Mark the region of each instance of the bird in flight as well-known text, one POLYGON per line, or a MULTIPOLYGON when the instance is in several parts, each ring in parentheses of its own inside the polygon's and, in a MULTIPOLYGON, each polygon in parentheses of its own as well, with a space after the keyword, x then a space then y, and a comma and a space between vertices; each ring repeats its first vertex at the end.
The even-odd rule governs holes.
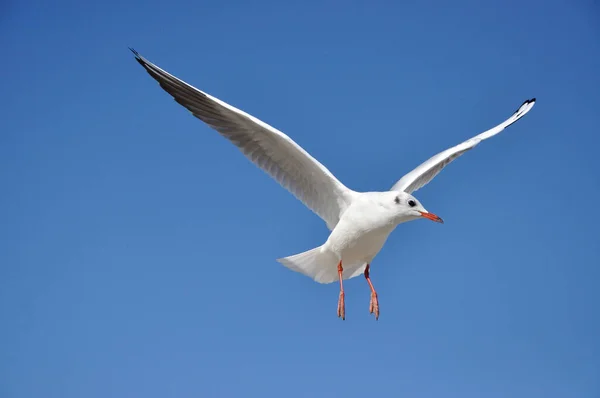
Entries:
POLYGON ((370 264, 381 249, 392 231, 401 223, 418 219, 426 219, 443 224, 441 217, 430 212, 411 194, 427 184, 448 164, 481 142, 499 133, 529 112, 535 104, 535 98, 526 101, 507 119, 498 125, 432 157, 404 176, 393 185, 389 191, 373 192, 357 192, 346 187, 324 166, 285 134, 262 121, 190 85, 155 65, 131 49, 137 61, 160 85, 171 96, 194 115, 229 140, 251 161, 267 173, 315 213, 323 219, 331 232, 324 244, 308 251, 276 260, 286 267, 310 277, 321 284, 339 281, 340 290, 337 308, 337 316, 345 320, 345 305, 343 281, 363 274, 371 290, 370 311, 378 320, 380 313, 378 296, 370 277, 370 264))

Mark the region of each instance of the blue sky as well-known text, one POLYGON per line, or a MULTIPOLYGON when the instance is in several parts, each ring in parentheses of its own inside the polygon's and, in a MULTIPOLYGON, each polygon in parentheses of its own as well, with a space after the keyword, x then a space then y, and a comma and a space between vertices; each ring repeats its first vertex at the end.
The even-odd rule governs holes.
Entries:
POLYGON ((600 322, 598 318, 600 266, 598 235, 600 184, 597 149, 600 100, 600 5, 592 1, 402 2, 210 2, 106 1, 91 2, 4 1, 0 3, 0 43, 3 73, 0 132, 0 396, 8 398, 201 397, 334 397, 598 397, 600 393, 600 322), (176 104, 135 62, 128 46, 172 73, 286 132, 353 190, 384 190, 426 158, 503 121, 527 98, 537 97, 538 103, 523 120, 448 166, 433 182, 415 194, 426 207, 445 219, 444 225, 421 221, 400 225, 372 265, 372 277, 379 294, 382 318, 377 322, 368 314, 369 288, 362 277, 346 282, 346 322, 336 318, 337 285, 320 285, 274 261, 324 243, 329 231, 320 219, 248 161, 232 145, 176 104))

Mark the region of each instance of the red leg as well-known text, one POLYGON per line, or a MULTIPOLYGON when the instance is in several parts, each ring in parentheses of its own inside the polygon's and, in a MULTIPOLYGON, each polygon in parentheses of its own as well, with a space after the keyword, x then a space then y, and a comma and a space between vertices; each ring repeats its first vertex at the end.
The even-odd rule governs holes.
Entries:
POLYGON ((345 304, 344 295, 343 282, 342 275, 343 271, 342 264, 341 259, 338 265, 338 272, 340 287, 340 291, 338 303, 337 313, 338 317, 341 317, 344 321, 345 319, 345 304))
POLYGON ((371 290, 371 294, 370 307, 369 306, 370 313, 374 313, 377 320, 379 316, 379 307, 377 294, 372 283, 369 274, 370 266, 368 263, 365 269, 364 274, 364 275, 369 285, 371 290))

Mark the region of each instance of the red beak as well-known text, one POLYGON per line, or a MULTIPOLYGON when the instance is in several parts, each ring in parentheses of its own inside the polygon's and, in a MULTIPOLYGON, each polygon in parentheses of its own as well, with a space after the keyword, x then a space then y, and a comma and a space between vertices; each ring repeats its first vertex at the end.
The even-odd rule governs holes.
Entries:
POLYGON ((420 212, 422 217, 426 218, 435 222, 442 223, 444 223, 443 219, 436 215, 432 213, 426 212, 420 212))

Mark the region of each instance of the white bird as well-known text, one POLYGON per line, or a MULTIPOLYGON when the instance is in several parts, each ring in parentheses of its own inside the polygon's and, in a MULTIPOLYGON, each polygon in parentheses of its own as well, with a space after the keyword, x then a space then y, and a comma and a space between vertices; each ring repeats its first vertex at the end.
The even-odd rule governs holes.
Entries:
POLYGON ((331 233, 323 245, 296 255, 278 259, 286 267, 310 277, 320 283, 331 283, 339 280, 340 288, 337 312, 338 316, 345 320, 345 308, 343 280, 364 274, 371 291, 370 312, 379 317, 379 305, 376 291, 369 276, 370 264, 381 249, 392 231, 401 223, 422 218, 443 223, 441 218, 425 209, 421 203, 410 194, 428 183, 449 163, 484 140, 496 135, 525 115, 535 105, 535 98, 524 102, 513 115, 499 125, 434 156, 407 174, 392 186, 391 191, 375 192, 357 192, 346 187, 331 172, 285 134, 260 120, 188 84, 153 64, 131 49, 137 60, 165 91, 194 115, 232 142, 244 155, 278 182, 324 220, 331 233))

